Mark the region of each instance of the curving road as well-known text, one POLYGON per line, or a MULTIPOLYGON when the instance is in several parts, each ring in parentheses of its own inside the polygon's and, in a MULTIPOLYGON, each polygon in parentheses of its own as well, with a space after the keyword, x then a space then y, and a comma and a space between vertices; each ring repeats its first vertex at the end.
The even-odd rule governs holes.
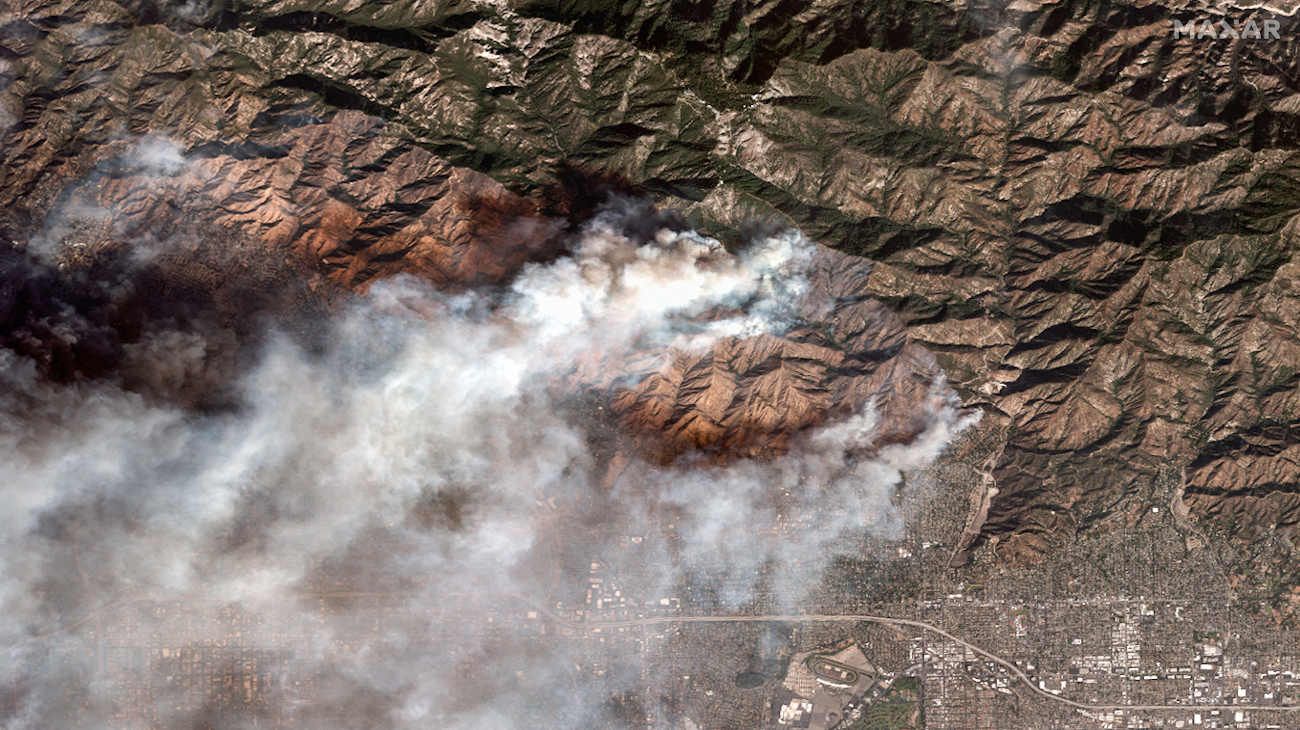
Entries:
POLYGON ((773 622, 796 623, 835 622, 865 622, 913 627, 935 634, 955 643, 1003 667, 1034 693, 1044 698, 1081 710, 1093 712, 1123 711, 1177 711, 1186 712, 1210 710, 1290 712, 1300 711, 1300 705, 1195 704, 1161 705, 1114 704, 1088 704, 1074 701, 1041 688, 1022 670, 1014 663, 960 638, 934 625, 916 620, 865 614, 789 614, 753 615, 667 616, 625 620, 573 622, 548 614, 549 618, 576 629, 605 628, 620 628, 672 624, 699 623, 760 623, 773 622))
MULTIPOLYGON (((865 622, 917 628, 945 638, 1003 667, 1033 693, 1041 697, 1079 710, 1091 712, 1128 711, 1172 711, 1187 712, 1211 710, 1232 711, 1300 712, 1300 705, 1194 704, 1093 704, 1077 702, 1038 687, 1034 680, 1013 662, 958 637, 932 624, 912 619, 866 614, 820 614, 700 615, 663 616, 621 620, 592 620, 574 621, 560 616, 526 597, 514 596, 536 608, 541 616, 554 623, 576 630, 631 628, 661 625, 723 623, 815 623, 828 622, 851 623, 865 622)), ((42 641, 73 630, 107 612, 135 603, 147 602, 152 599, 124 598, 107 602, 78 620, 27 637, 27 641, 42 641)), ((325 591, 303 593, 316 597, 348 597, 401 595, 385 592, 336 592, 325 591)))

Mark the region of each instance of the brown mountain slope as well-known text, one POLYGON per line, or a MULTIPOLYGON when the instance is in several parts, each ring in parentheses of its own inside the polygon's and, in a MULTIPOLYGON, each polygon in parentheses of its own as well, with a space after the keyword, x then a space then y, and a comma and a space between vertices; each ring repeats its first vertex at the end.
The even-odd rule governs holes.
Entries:
MULTIPOLYGON (((260 0, 180 12, 169 4, 58 0, 13 3, 2 20, 4 136, 0 196, 11 238, 28 239, 74 196, 131 216, 145 213, 130 174, 113 166, 136 136, 155 133, 177 141, 188 162, 183 173, 146 176, 177 209, 312 257, 329 278, 349 286, 404 269, 444 282, 498 281, 528 258, 550 255, 568 169, 619 180, 681 211, 692 224, 718 232, 758 219, 797 225, 821 243, 876 262, 852 288, 902 314, 909 344, 933 352, 969 404, 986 407, 1006 437, 992 475, 999 491, 974 535, 1031 557, 1084 528, 1143 520, 1143 498, 1164 475, 1172 475, 1192 516, 1205 527, 1264 541, 1294 538, 1300 523, 1296 483, 1297 213, 1300 209, 1300 57, 1295 20, 1263 10, 1173 2, 1021 2, 993 5, 920 1, 795 3, 692 2, 310 3, 260 0), (1173 38, 1172 20, 1280 21, 1277 41, 1173 38)), ((726 360, 691 363, 620 399, 621 407, 687 443, 720 439, 718 429, 803 424, 802 406, 774 408, 766 392, 776 369, 781 397, 820 413, 859 378, 827 382, 839 356, 802 340, 726 360), (733 405, 736 373, 748 376, 746 416, 733 405)))

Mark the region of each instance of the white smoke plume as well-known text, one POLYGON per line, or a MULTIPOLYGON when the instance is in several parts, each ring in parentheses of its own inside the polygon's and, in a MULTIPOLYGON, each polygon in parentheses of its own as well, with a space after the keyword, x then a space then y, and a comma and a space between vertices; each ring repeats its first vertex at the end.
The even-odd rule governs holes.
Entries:
POLYGON ((170 138, 152 135, 139 138, 127 153, 120 158, 121 165, 131 173, 155 176, 168 176, 178 174, 188 162, 179 144, 170 138))
MULTIPOLYGON (((43 229, 29 240, 26 248, 37 259, 48 262, 58 262, 61 258, 78 253, 78 233, 85 229, 104 229, 120 236, 123 232, 119 212, 93 201, 93 195, 85 195, 108 174, 127 174, 133 176, 139 185, 148 186, 156 179, 180 174, 190 162, 178 142, 163 136, 148 135, 141 137, 121 140, 122 153, 103 161, 99 169, 79 184, 71 187, 60 202, 46 215, 43 229)), ((142 261, 158 253, 161 244, 137 233, 133 238, 132 253, 142 261)))
MULTIPOLYGON (((803 435, 784 456, 725 464, 657 466, 635 460, 608 486, 592 438, 609 425, 584 409, 571 377, 585 361, 706 348, 719 339, 781 332, 795 317, 817 249, 797 233, 774 236, 735 255, 696 233, 660 231, 648 243, 632 239, 606 214, 587 227, 568 258, 524 269, 506 293, 443 294, 409 278, 381 282, 338 315, 325 348, 306 348, 287 337, 272 338, 256 365, 240 379, 234 407, 200 412, 152 401, 107 383, 49 384, 29 361, 0 350, 0 481, 8 505, 0 513, 0 710, 6 729, 136 727, 135 711, 161 727, 462 728, 605 727, 611 688, 640 681, 611 672, 600 685, 584 682, 574 668, 585 660, 554 619, 578 601, 585 573, 571 569, 603 554, 602 542, 636 534, 645 560, 621 590, 646 603, 690 585, 712 587, 727 610, 741 608, 766 580, 783 608, 794 608, 834 556, 855 550, 866 533, 890 536, 900 522, 891 498, 904 475, 929 463, 967 422, 940 382, 932 390, 921 435, 908 444, 879 444, 873 407, 803 435), (220 687, 176 684, 172 656, 192 651, 212 662, 257 662, 260 677, 253 709, 232 710, 220 687), (154 706, 130 707, 122 683, 148 687, 154 706), (112 673, 134 646, 146 644, 138 672, 112 673)), ((176 157, 164 147, 140 157, 166 171, 176 157)), ((176 357, 198 357, 203 344, 178 335, 176 357)))

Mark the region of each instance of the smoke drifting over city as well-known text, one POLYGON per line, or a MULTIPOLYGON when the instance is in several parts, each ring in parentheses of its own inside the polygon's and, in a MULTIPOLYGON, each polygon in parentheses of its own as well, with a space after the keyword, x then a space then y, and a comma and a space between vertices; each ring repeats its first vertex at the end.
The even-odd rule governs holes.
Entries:
MULTIPOLYGON (((778 337, 824 304, 810 285, 827 254, 793 231, 757 240, 734 254, 709 237, 645 224, 647 207, 623 201, 607 208, 576 235, 567 256, 527 266, 503 289, 444 292, 406 276, 375 282, 365 293, 325 305, 304 288, 283 287, 269 301, 239 302, 241 289, 265 291, 294 276, 284 264, 242 270, 217 253, 225 241, 192 242, 182 256, 116 254, 113 265, 75 274, 57 264, 63 231, 36 250, 4 252, 6 347, 0 351, 0 479, 8 505, 0 513, 0 713, 6 728, 132 727, 118 680, 103 673, 110 632, 165 637, 202 649, 237 647, 266 671, 255 702, 228 713, 222 692, 251 692, 247 686, 172 686, 167 657, 141 656, 133 681, 151 682, 162 699, 138 711, 166 727, 250 728, 285 716, 313 728, 502 728, 618 726, 608 699, 646 679, 609 671, 599 683, 577 679, 561 612, 581 602, 589 561, 622 562, 621 595, 655 606, 689 587, 725 612, 760 601, 774 610, 797 606, 833 561, 900 530, 898 485, 931 462, 969 421, 938 379, 905 435, 882 437, 880 408, 870 397, 766 448, 673 453, 637 449, 638 436, 610 403, 657 373, 727 342, 778 337), (220 276, 189 276, 196 260, 220 276), (303 308, 317 317, 305 330, 303 308)), ((169 175, 183 163, 175 149, 155 140, 140 147, 139 164, 169 175)))

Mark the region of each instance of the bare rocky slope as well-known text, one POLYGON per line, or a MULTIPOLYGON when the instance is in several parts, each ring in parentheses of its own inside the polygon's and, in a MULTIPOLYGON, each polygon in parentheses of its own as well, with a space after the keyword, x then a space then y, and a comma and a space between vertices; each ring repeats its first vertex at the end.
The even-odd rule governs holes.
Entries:
POLYGON ((1081 531, 1142 521, 1153 492, 1170 485, 1169 502, 1211 538, 1240 540, 1244 562, 1264 556, 1269 596, 1284 603, 1298 581, 1292 540, 1300 536, 1300 88, 1300 26, 1281 12, 1178 2, 741 2, 530 0, 365 3, 346 0, 242 0, 208 5, 102 0, 8 0, 0 9, 0 233, 27 249, 98 226, 113 237, 165 236, 197 223, 305 260, 318 294, 409 271, 448 287, 501 283, 526 262, 555 256, 565 234, 608 189, 650 196, 687 223, 720 236, 791 224, 843 256, 827 256, 820 286, 836 303, 823 314, 830 325, 679 364, 610 399, 618 414, 661 438, 668 455, 689 447, 759 448, 873 392, 891 393, 901 414, 937 367, 1002 436, 991 475, 998 492, 969 533, 968 550, 995 543, 1001 556, 1034 558, 1081 531), (1170 21, 1280 19, 1280 40, 1174 39, 1170 21), (174 141, 178 150, 139 148, 149 135, 174 141))

